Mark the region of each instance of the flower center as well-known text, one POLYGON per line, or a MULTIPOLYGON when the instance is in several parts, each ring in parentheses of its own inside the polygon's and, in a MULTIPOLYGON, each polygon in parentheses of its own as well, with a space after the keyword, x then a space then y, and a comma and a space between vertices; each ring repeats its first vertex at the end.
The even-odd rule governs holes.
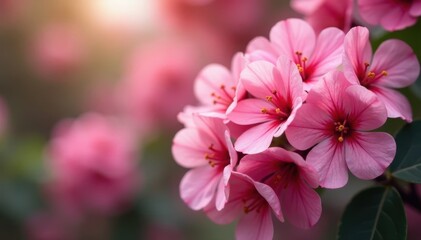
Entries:
POLYGON ((246 198, 242 199, 243 205, 244 205, 243 208, 244 213, 248 213, 255 210, 257 212, 259 212, 261 208, 265 206, 267 204, 256 190, 255 191, 253 194, 250 194, 250 198, 246 198))
POLYGON ((206 152, 204 157, 205 159, 211 167, 219 166, 224 167, 230 163, 230 157, 228 151, 219 151, 214 148, 214 144, 210 144, 208 148, 209 152, 206 152))
POLYGON ((306 64, 308 60, 308 58, 304 56, 302 56, 302 52, 301 51, 297 51, 295 52, 296 56, 295 61, 297 68, 302 78, 303 82, 305 82, 306 81, 308 76, 307 75, 308 72, 306 68, 306 64))
POLYGON ((361 85, 367 87, 371 84, 379 80, 379 79, 388 75, 388 72, 385 70, 383 70, 379 72, 371 71, 369 68, 370 64, 368 63, 364 63, 364 70, 358 75, 361 85))
POLYGON ((350 128, 348 125, 346 120, 342 121, 344 122, 336 122, 334 123, 335 127, 335 133, 337 136, 337 140, 342 143, 344 140, 345 136, 347 136, 349 134, 350 128))
POLYGON ((236 87, 234 86, 230 87, 229 90, 227 90, 225 85, 223 84, 221 84, 218 91, 216 92, 212 92, 211 95, 213 101, 212 101, 214 105, 219 104, 226 106, 230 105, 233 101, 233 99, 235 95, 236 87))
POLYGON ((273 96, 266 96, 265 99, 273 105, 273 108, 269 108, 263 107, 260 109, 260 113, 269 115, 274 118, 278 119, 279 121, 283 121, 287 119, 290 114, 291 110, 286 102, 282 98, 278 97, 278 94, 276 90, 272 91, 273 96))

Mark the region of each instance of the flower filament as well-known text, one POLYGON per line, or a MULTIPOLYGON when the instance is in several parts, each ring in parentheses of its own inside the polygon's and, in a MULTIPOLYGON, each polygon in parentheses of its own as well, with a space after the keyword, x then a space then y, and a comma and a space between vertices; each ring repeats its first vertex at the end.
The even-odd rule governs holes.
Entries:
POLYGON ((213 97, 213 101, 212 101, 214 105, 219 104, 226 106, 230 105, 233 101, 233 99, 235 95, 236 88, 237 87, 233 86, 229 88, 231 90, 227 90, 226 86, 223 84, 221 84, 219 88, 218 94, 217 92, 212 92, 211 95, 212 99, 213 97), (232 94, 231 92, 232 90, 232 94))
POLYGON ((228 151, 219 151, 214 148, 214 144, 213 143, 209 145, 208 150, 211 152, 206 152, 204 157, 205 159, 211 167, 219 166, 223 166, 223 167, 229 164, 230 162, 230 157, 228 151))
POLYGON ((336 122, 334 123, 335 127, 335 132, 338 136, 337 140, 342 143, 344 141, 344 137, 348 134, 350 129, 347 124, 346 120, 345 119, 342 123, 340 122, 336 122))

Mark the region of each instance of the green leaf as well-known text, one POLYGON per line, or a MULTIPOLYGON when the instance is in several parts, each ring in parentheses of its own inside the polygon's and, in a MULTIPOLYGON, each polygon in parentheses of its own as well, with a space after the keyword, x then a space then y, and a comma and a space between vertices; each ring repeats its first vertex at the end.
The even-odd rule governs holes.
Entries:
POLYGON ((347 207, 343 216, 339 227, 338 240, 405 240, 407 233, 407 226, 403 203, 397 191, 391 187, 372 187, 361 192, 352 199, 350 204, 347 207))
POLYGON ((410 182, 415 183, 421 183, 421 120, 418 120, 404 126, 397 135, 395 139, 397 144, 397 152, 395 158, 390 167, 391 172, 394 177, 410 182))

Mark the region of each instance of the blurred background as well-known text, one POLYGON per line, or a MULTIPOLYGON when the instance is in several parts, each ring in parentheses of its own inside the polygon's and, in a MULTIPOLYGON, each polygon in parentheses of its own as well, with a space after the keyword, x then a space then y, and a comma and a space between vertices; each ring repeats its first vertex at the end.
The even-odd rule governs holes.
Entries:
MULTIPOLYGON (((205 65, 215 62, 229 66, 234 53, 245 49, 248 42, 255 36, 268 36, 269 30, 277 21, 290 17, 301 17, 290 8, 290 1, 262 0, 7 0, 0 0, 0 239, 34 239, 38 240, 73 239, 233 239, 235 224, 221 226, 213 223, 201 212, 190 210, 179 197, 179 182, 186 171, 174 162, 171 155, 171 144, 174 134, 183 126, 176 121, 176 115, 187 105, 197 104, 193 94, 193 82, 198 73, 205 65)), ((346 204, 354 193, 373 183, 352 179, 345 188, 333 191, 322 191, 323 207, 322 218, 315 228, 307 231, 297 229, 287 223, 275 223, 275 239, 334 239, 338 222, 346 204)), ((406 30, 389 35, 377 30, 378 42, 391 36, 406 40, 421 57, 419 24, 406 30)), ((420 101, 421 84, 418 80, 415 86, 402 90, 410 99, 416 119, 421 117, 420 101)), ((393 134, 404 124, 399 120, 391 120, 383 129, 393 134)), ((413 213, 414 223, 420 223, 421 214, 413 213)))

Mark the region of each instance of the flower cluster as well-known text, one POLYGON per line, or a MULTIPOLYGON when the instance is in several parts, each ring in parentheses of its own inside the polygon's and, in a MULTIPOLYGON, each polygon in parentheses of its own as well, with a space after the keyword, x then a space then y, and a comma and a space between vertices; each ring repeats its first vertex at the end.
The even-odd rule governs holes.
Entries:
POLYGON ((271 239, 273 235, 272 212, 280 222, 286 220, 298 227, 309 228, 317 223, 322 211, 321 200, 315 189, 319 187, 335 189, 345 186, 348 180, 348 170, 359 179, 373 179, 381 175, 393 160, 397 147, 392 136, 386 133, 373 131, 383 125, 388 118, 401 118, 408 122, 412 121, 411 107, 407 99, 394 89, 408 86, 416 80, 420 71, 419 63, 410 46, 400 40, 388 40, 382 43, 373 56, 369 36, 369 30, 364 27, 353 27, 346 33, 336 28, 327 28, 318 33, 306 22, 299 19, 287 19, 278 23, 271 29, 269 38, 257 37, 250 42, 245 52, 236 54, 233 59, 231 69, 215 64, 205 67, 196 79, 195 93, 202 105, 197 107, 186 107, 184 112, 179 114, 179 120, 186 126, 174 136, 172 154, 179 165, 190 169, 181 181, 180 189, 181 197, 189 207, 195 210, 202 210, 216 223, 225 224, 239 218, 236 233, 237 239, 271 239))

